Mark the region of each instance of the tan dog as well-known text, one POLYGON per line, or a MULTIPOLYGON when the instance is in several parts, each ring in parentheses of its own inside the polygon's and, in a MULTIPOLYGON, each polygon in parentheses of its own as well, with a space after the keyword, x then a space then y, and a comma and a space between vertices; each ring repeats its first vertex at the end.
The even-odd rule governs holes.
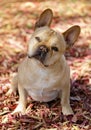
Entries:
POLYGON ((19 103, 17 107, 14 112, 21 112, 24 114, 26 109, 27 101, 27 96, 29 95, 36 101, 44 102, 48 102, 58 97, 62 98, 61 99, 62 111, 65 115, 73 114, 73 112, 70 106, 70 100, 69 102, 70 94, 70 70, 68 65, 63 54, 64 54, 65 50, 74 44, 78 37, 80 32, 80 27, 78 26, 74 26, 72 27, 62 34, 60 34, 49 28, 50 25, 52 20, 53 15, 52 10, 48 9, 46 9, 40 16, 39 20, 36 22, 35 26, 35 30, 31 37, 29 44, 28 50, 28 54, 24 61, 21 63, 18 69, 18 73, 14 78, 12 88, 14 90, 18 89, 19 93, 19 103))

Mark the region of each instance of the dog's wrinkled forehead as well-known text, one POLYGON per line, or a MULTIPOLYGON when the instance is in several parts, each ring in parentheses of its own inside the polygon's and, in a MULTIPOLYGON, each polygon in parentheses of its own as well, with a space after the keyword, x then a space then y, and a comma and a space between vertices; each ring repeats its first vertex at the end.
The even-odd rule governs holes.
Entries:
MULTIPOLYGON (((36 39, 36 41, 38 41, 40 44, 41 42, 45 42, 46 45, 48 43, 48 44, 56 43, 56 42, 61 42, 62 39, 65 40, 63 39, 63 36, 58 34, 60 34, 55 31, 53 29, 50 29, 50 28, 45 26, 45 27, 41 27, 41 28, 36 29, 36 31, 34 32, 34 34, 31 36, 36 39), (50 42, 50 43, 49 42, 50 42)), ((44 43, 43 44, 44 44, 44 43)))

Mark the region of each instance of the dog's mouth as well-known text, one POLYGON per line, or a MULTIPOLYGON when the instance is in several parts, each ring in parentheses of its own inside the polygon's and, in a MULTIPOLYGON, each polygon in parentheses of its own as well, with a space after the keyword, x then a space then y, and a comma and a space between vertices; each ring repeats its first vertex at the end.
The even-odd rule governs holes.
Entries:
POLYGON ((29 56, 28 54, 28 58, 34 58, 39 61, 45 66, 47 67, 48 66, 44 65, 44 63, 46 56, 48 52, 48 48, 45 46, 43 45, 39 47, 32 56, 29 56))
POLYGON ((44 64, 45 58, 47 56, 43 56, 39 57, 38 55, 34 55, 30 57, 29 55, 28 58, 34 58, 40 62, 44 67, 48 67, 49 66, 44 64))
POLYGON ((46 55, 44 55, 40 57, 38 56, 40 55, 34 55, 30 57, 29 55, 28 58, 34 58, 40 62, 43 66, 47 68, 51 66, 56 64, 59 60, 57 60, 51 64, 47 65, 44 63, 46 55))
POLYGON ((38 55, 40 54, 35 54, 31 56, 28 56, 28 58, 35 58, 35 59, 40 61, 42 64, 44 62, 46 55, 44 54, 38 55))

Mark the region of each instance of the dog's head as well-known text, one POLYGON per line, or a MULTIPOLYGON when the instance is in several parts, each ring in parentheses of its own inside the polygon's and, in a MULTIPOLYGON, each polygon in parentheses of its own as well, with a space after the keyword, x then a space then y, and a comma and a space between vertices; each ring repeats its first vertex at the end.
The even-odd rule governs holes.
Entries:
POLYGON ((40 16, 39 20, 36 22, 35 26, 35 30, 31 37, 29 44, 28 53, 28 57, 31 58, 35 58, 35 59, 37 63, 37 60, 43 64, 43 65, 48 66, 55 64, 60 58, 61 54, 62 56, 63 54, 67 48, 71 47, 77 39, 80 33, 80 27, 76 25, 77 26, 73 26, 66 31, 64 33, 60 34, 51 29, 50 30, 50 26, 53 16, 52 10, 48 9, 46 9, 40 16))

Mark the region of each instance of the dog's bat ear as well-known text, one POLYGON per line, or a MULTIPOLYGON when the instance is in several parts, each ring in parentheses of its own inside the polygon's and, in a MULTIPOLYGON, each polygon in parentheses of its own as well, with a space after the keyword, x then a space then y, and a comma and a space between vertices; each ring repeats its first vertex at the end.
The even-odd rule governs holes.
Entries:
POLYGON ((80 33, 80 27, 78 25, 74 25, 76 26, 73 26, 63 33, 63 35, 67 45, 67 49, 71 47, 73 44, 74 46, 74 44, 78 37, 80 33))
POLYGON ((41 27, 46 26, 50 26, 53 16, 53 13, 51 9, 47 9, 43 11, 39 18, 39 19, 35 24, 35 29, 41 27))

